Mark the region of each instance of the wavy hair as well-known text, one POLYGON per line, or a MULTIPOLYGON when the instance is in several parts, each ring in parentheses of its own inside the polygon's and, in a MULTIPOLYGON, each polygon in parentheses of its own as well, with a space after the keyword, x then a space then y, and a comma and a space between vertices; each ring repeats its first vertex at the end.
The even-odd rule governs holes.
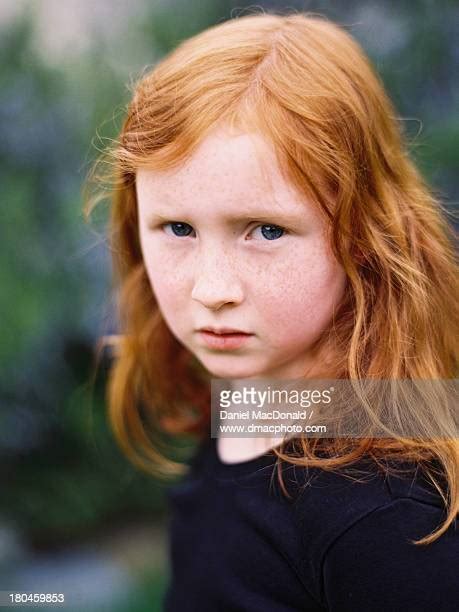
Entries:
MULTIPOLYGON (((215 127, 223 123, 242 131, 261 133, 274 147, 280 166, 295 186, 315 202, 327 217, 332 249, 347 274, 347 288, 331 328, 326 330, 318 344, 334 346, 333 377, 347 379, 434 380, 455 378, 457 370, 458 280, 453 235, 442 208, 410 160, 400 123, 381 83, 359 45, 344 29, 319 16, 260 14, 229 20, 185 41, 137 82, 119 138, 94 168, 92 179, 111 186, 110 236, 121 334, 108 340, 116 347, 108 385, 108 406, 113 431, 123 449, 137 465, 158 475, 182 474, 186 466, 163 455, 155 431, 204 437, 210 433, 210 376, 194 356, 176 340, 165 324, 148 280, 140 248, 135 185, 136 171, 142 167, 161 170, 180 165, 215 127)), ((425 439, 393 437, 298 439, 275 450, 277 461, 332 470, 351 465, 366 454, 387 471, 391 460, 415 462, 423 467, 447 508, 445 523, 416 544, 429 544, 439 537, 455 519, 459 509, 459 447, 456 429, 447 420, 445 440, 437 437, 429 413, 409 404, 404 416, 419 424, 425 439)), ((99 199, 97 193, 86 202, 85 212, 88 217, 99 199)), ((279 479, 286 494, 281 472, 278 468, 279 479)))

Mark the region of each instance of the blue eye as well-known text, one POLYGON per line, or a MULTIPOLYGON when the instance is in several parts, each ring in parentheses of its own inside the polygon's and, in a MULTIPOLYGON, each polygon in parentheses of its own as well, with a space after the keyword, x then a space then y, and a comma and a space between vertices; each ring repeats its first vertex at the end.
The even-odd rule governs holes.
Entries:
POLYGON ((171 222, 165 224, 164 227, 168 227, 170 226, 174 235, 180 237, 188 236, 194 230, 189 224, 181 222, 171 222))
MULTIPOLYGON (((285 229, 279 226, 270 224, 262 224, 255 227, 253 231, 261 229, 261 233, 264 239, 271 241, 279 239, 285 232, 285 229)), ((184 222, 168 222, 163 225, 163 229, 169 228, 172 230, 172 234, 177 237, 186 237, 191 235, 194 230, 193 230, 192 226, 184 222)))
POLYGON ((261 228, 261 232, 264 238, 268 240, 275 240, 279 238, 284 234, 285 230, 277 225, 264 224, 259 226, 255 229, 261 228))

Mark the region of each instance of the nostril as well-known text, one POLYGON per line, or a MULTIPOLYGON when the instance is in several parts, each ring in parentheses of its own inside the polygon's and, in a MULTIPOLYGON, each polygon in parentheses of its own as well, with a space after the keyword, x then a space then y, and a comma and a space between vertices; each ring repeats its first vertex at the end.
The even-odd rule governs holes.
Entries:
POLYGON ((218 309, 225 304, 238 304, 242 302, 244 298, 244 294, 240 283, 234 280, 224 280, 217 276, 212 278, 200 279, 194 285, 191 295, 192 299, 199 302, 208 308, 214 310, 218 309))

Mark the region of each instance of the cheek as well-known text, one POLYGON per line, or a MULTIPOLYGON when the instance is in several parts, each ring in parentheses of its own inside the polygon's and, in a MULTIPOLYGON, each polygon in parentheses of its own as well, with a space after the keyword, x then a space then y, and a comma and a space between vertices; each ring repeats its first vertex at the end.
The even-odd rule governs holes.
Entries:
POLYGON ((149 247, 144 249, 144 263, 150 283, 153 292, 159 307, 166 321, 170 323, 174 320, 179 320, 183 307, 187 279, 185 278, 183 266, 178 265, 175 257, 170 257, 167 253, 161 252, 161 249, 154 249, 150 244, 149 247))
POLYGON ((322 246, 319 245, 306 253, 299 251, 289 253, 273 270, 272 266, 269 275, 258 276, 259 285, 257 291, 259 297, 256 301, 261 317, 275 334, 293 340, 305 334, 312 337, 317 337, 331 320, 334 308, 338 305, 343 295, 346 283, 346 276, 340 265, 322 246))

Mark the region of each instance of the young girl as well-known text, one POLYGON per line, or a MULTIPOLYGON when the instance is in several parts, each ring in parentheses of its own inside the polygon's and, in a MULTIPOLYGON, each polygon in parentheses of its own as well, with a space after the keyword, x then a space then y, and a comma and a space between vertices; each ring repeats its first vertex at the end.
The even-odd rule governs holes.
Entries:
MULTIPOLYGON (((385 407, 389 418, 413 423, 425 436, 311 438, 303 435, 287 440, 210 437, 210 379, 256 379, 449 380, 457 371, 457 279, 451 235, 440 208, 407 155, 393 107, 359 46, 344 30, 320 17, 260 15, 229 20, 186 41, 138 82, 118 141, 111 152, 112 184, 111 237, 119 296, 121 334, 109 386, 110 419, 120 444, 139 466, 159 474, 178 474, 183 466, 165 457, 158 434, 192 434, 199 444, 185 477, 171 489, 171 579, 164 604, 167 611, 291 611, 295 610, 372 611, 451 611, 459 607, 459 539, 454 525, 459 506, 459 449, 456 414, 450 409, 428 413, 416 402, 404 404, 404 415, 397 414, 397 402, 385 407)), ((368 419, 376 418, 368 404, 368 419)))

